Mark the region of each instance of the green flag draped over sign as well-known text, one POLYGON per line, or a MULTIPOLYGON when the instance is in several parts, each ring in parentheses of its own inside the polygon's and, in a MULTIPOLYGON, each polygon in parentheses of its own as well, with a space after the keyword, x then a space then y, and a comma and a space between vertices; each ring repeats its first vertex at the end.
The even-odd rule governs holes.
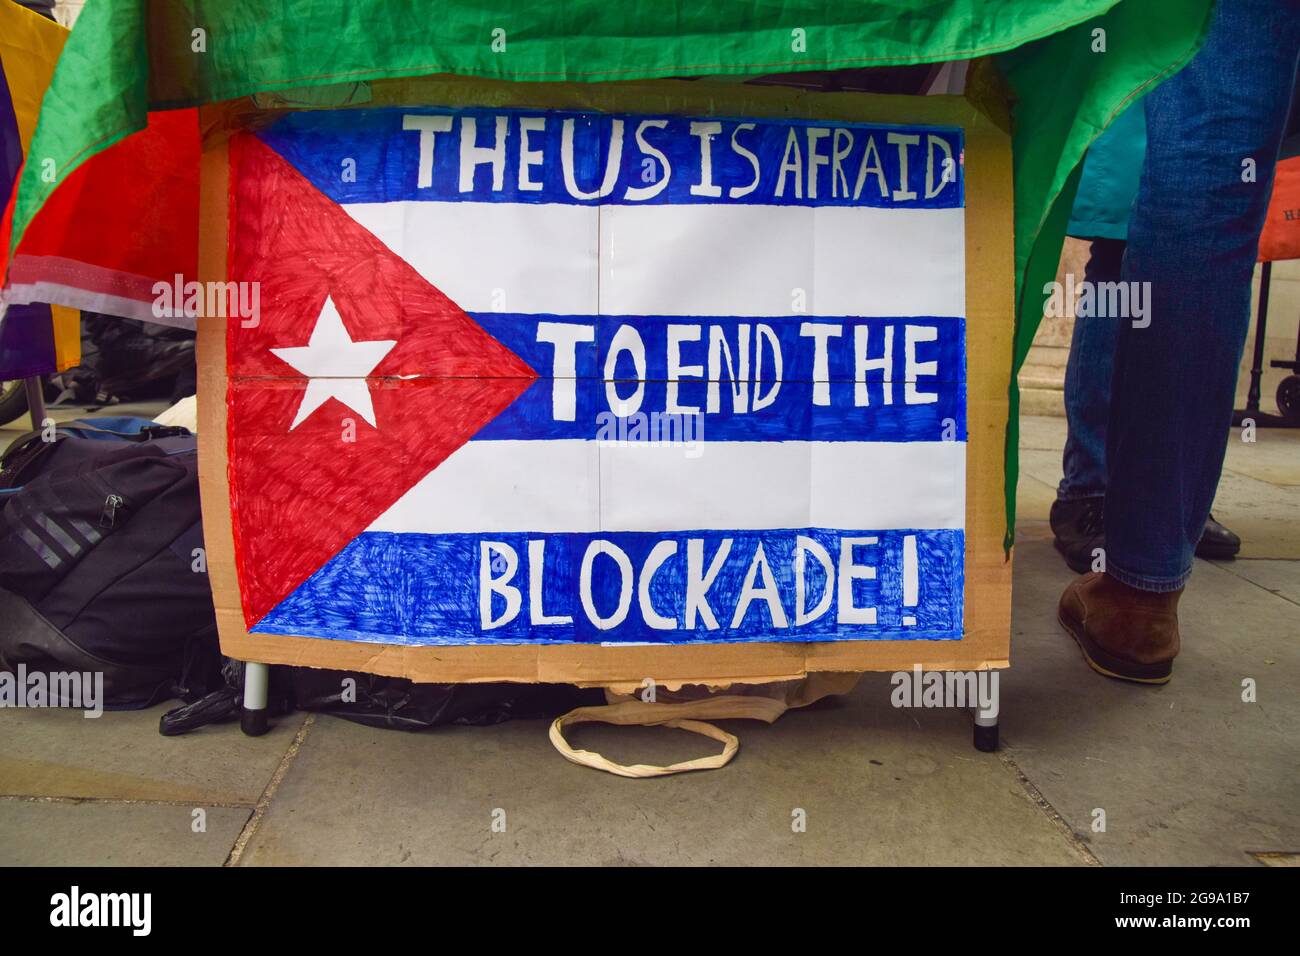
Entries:
MULTIPOLYGON (((940 3, 911 0, 787 0, 773 7, 733 0, 704 4, 662 0, 569 0, 565 3, 498 0, 493 11, 465 0, 282 0, 270 6, 261 0, 114 0, 88 4, 67 44, 46 99, 29 154, 54 161, 54 182, 44 181, 41 164, 27 164, 15 206, 11 251, 46 200, 77 166, 145 125, 148 112, 308 86, 444 73, 523 81, 602 82, 677 76, 734 75, 905 65, 995 55, 1012 99, 1016 206, 1017 324, 1015 368, 1027 352, 1041 313, 1037 290, 1054 275, 1081 158, 1092 140, 1129 104, 1188 61, 1198 47, 1212 0, 950 0, 940 3)), ((1018 397, 1012 380, 1006 493, 1009 521, 1014 515, 1018 397)))

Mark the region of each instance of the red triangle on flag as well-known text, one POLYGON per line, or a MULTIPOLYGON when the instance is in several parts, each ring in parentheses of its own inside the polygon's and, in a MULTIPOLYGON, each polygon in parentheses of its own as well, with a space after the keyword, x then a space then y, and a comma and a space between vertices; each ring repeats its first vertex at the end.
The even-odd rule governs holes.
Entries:
POLYGON ((359 534, 414 485, 514 401, 538 376, 530 367, 252 134, 239 134, 231 140, 229 281, 259 283, 261 309, 256 322, 228 319, 228 442, 230 489, 237 564, 246 622, 251 627, 359 534), (291 429, 309 381, 270 350, 307 346, 328 295, 353 342, 395 341, 366 380, 376 425, 336 398, 328 398, 291 429))

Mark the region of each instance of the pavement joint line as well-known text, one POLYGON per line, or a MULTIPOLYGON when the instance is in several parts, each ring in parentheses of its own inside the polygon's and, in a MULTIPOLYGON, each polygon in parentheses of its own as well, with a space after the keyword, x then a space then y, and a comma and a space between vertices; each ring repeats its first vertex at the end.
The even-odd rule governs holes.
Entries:
POLYGON ((1027 776, 1006 750, 1004 745, 997 753, 998 759, 1006 769, 1014 775, 1027 795, 1044 813, 1062 834, 1071 848, 1081 859, 1084 864, 1090 866, 1104 866, 1101 862, 1065 819, 1046 798, 1027 776))
POLYGON ((0 794, 0 801, 79 804, 129 805, 182 807, 190 809, 198 807, 216 809, 251 809, 256 805, 248 802, 167 800, 158 799, 85 796, 0 794))
POLYGON ((1272 596, 1279 598, 1295 606, 1300 606, 1300 602, 1295 601, 1280 592, 1273 591, 1253 580, 1235 571, 1235 565, 1241 561, 1263 560, 1280 561, 1294 561, 1295 559, 1264 558, 1239 558, 1229 561, 1211 560, 1206 563, 1225 571, 1272 596))
POLYGON ((257 830, 279 786, 287 774, 316 718, 316 713, 310 713, 299 728, 293 740, 286 750, 262 794, 253 808, 249 818, 236 839, 223 866, 234 866, 238 865, 246 847, 257 830))

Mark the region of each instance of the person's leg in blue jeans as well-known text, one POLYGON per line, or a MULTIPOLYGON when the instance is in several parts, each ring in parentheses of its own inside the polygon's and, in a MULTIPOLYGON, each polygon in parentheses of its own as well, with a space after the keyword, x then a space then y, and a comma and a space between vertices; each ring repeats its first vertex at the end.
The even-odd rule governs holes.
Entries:
MULTIPOLYGON (((1063 456, 1063 475, 1049 516, 1056 546, 1072 569, 1081 574, 1088 570, 1094 559, 1094 550, 1104 546, 1103 506, 1106 483, 1105 446, 1117 319, 1108 315, 1076 315, 1063 388, 1068 429, 1063 456)), ((1083 280, 1091 284, 1119 282, 1125 239, 1098 238, 1093 241, 1083 280)))
POLYGON ((1189 65, 1146 97, 1147 151, 1138 198, 1131 216, 1122 279, 1143 285, 1149 324, 1119 323, 1107 429, 1106 572, 1078 579, 1062 597, 1061 616, 1094 667, 1114 676, 1149 682, 1167 681, 1178 648, 1177 599, 1190 574, 1193 552, 1209 513, 1225 453, 1238 368, 1248 326, 1251 276, 1300 53, 1300 0, 1218 0, 1205 44, 1189 65))
MULTIPOLYGON (((1056 546, 1075 573, 1085 573, 1094 567, 1097 553, 1105 551, 1104 502, 1107 480, 1106 439, 1110 408, 1112 372, 1120 317, 1094 314, 1075 318, 1064 384, 1064 400, 1068 429, 1063 454, 1063 475, 1049 516, 1056 546)), ((1098 238, 1092 241, 1083 280, 1092 290, 1120 281, 1126 239, 1098 238)), ((1195 549, 1196 556, 1212 559, 1232 559, 1241 545, 1239 536, 1213 519, 1210 514, 1195 549)))
MULTIPOLYGON (((1064 475, 1058 489, 1058 498, 1065 501, 1104 496, 1107 482, 1105 447, 1110 400, 1112 368, 1118 319, 1108 315, 1092 315, 1075 319, 1064 385, 1068 430, 1063 459, 1064 475)), ((1121 239, 1098 238, 1093 241, 1083 280, 1091 286, 1118 281, 1126 242, 1121 239)))

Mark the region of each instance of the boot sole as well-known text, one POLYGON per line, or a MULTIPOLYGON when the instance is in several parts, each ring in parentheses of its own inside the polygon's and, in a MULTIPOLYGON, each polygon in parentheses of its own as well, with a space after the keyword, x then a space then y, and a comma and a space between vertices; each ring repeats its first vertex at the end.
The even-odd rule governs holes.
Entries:
POLYGON ((1120 661, 1099 648, 1082 632, 1082 628, 1077 629, 1062 616, 1058 614, 1058 621, 1064 629, 1074 640, 1090 668, 1102 675, 1114 679, 1147 685, 1161 685, 1169 682, 1172 675, 1172 662, 1144 665, 1120 661))

